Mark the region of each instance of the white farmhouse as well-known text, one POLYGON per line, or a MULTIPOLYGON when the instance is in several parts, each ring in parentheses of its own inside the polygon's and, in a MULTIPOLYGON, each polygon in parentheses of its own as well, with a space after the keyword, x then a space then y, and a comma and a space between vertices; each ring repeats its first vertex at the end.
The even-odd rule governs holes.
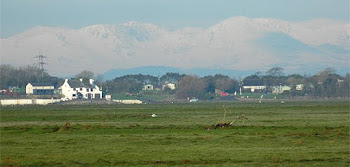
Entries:
POLYGON ((62 94, 64 95, 64 99, 70 100, 75 99, 101 99, 102 97, 102 90, 95 84, 93 79, 89 79, 88 82, 83 82, 83 79, 75 80, 71 80, 65 79, 65 82, 57 89, 61 90, 62 94))

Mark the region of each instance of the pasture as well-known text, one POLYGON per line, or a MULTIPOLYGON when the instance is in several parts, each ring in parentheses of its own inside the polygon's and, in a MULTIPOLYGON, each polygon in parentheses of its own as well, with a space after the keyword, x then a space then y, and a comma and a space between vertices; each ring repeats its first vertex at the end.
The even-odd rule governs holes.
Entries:
POLYGON ((106 105, 62 105, 1 107, 1 121, 0 125, 1 139, 0 144, 1 152, 1 166, 294 166, 350 166, 350 146, 349 101, 286 101, 283 105, 278 100, 260 103, 256 101, 244 102, 178 104, 106 105), (215 127, 219 123, 231 122, 244 114, 248 121, 236 120, 232 126, 226 127, 215 127), (150 114, 158 114, 154 119, 150 114), (227 112, 224 117, 224 108, 227 112))

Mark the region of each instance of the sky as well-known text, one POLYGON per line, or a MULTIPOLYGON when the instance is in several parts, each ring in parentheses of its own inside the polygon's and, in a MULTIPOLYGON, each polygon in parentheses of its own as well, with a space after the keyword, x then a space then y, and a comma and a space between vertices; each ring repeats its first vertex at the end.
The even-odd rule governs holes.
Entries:
POLYGON ((6 38, 25 31, 37 26, 63 27, 77 29, 90 25, 99 24, 117 24, 134 21, 150 23, 158 25, 165 29, 172 30, 187 27, 194 27, 207 28, 222 20, 235 16, 243 16, 253 18, 271 18, 280 19, 288 21, 300 21, 324 18, 332 19, 349 22, 350 0, 248 0, 148 0, 48 0, 1 0, 1 38, 6 38))

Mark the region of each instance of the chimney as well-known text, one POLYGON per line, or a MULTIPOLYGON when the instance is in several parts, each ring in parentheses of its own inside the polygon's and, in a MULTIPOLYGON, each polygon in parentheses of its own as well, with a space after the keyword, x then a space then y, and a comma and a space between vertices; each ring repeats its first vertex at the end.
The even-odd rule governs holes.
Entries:
POLYGON ((83 78, 78 79, 82 82, 83 82, 83 78))
POLYGON ((89 79, 89 82, 92 86, 94 82, 94 80, 93 79, 89 79))
POLYGON ((68 82, 68 79, 65 79, 65 82, 68 82))

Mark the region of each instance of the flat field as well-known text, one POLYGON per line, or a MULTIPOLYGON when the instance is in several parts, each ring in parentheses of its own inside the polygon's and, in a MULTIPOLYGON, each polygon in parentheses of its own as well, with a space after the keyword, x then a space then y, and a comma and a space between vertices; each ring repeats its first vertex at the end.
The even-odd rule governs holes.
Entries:
POLYGON ((225 103, 166 104, 118 105, 63 105, 2 107, 0 127, 1 131, 1 166, 294 166, 350 166, 350 118, 348 101, 308 101, 300 102, 286 101, 282 105, 280 101, 262 102, 238 102, 225 103), (215 127, 220 123, 231 122, 243 115, 250 120, 236 120, 232 126, 226 127, 215 127), (159 117, 152 118, 150 114, 157 114, 159 117))

